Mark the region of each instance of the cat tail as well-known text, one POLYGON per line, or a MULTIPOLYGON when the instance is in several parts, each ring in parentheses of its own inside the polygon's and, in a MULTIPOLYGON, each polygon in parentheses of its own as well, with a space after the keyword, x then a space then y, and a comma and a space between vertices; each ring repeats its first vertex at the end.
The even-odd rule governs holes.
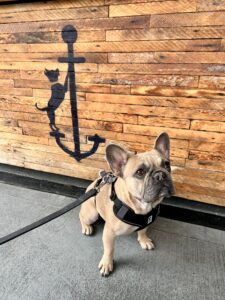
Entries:
POLYGON ((47 111, 48 109, 48 107, 46 107, 42 108, 38 107, 37 103, 35 103, 36 108, 41 111, 47 111))

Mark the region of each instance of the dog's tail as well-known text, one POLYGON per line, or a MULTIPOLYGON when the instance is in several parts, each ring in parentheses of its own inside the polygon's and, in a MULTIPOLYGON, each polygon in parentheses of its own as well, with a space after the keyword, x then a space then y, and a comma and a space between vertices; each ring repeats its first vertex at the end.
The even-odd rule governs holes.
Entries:
POLYGON ((47 111, 48 109, 48 107, 46 107, 42 108, 38 107, 37 103, 35 103, 36 108, 41 111, 47 111))

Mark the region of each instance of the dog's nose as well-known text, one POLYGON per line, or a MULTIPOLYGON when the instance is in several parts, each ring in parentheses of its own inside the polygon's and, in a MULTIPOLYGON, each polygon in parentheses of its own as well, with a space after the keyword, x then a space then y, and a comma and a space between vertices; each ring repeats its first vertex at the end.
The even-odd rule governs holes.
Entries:
POLYGON ((155 171, 154 175, 153 173, 153 178, 154 178, 156 182, 160 182, 166 179, 166 175, 163 171, 159 170, 157 171, 155 171))

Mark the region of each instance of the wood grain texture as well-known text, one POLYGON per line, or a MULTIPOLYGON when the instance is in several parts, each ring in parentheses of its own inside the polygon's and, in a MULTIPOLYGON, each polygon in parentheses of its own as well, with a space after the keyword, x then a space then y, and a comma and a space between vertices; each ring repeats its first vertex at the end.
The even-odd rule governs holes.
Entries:
MULTIPOLYGON (((156 75, 164 74, 167 75, 202 75, 225 76, 225 66, 222 64, 154 64, 148 64, 147 66, 144 64, 112 64, 110 69, 104 63, 101 67, 102 72, 94 73, 86 73, 78 72, 76 78, 77 82, 90 83, 100 84, 123 85, 142 85, 147 86, 151 81, 147 80, 152 78, 151 74, 156 75)), ((47 80, 42 70, 20 70, 20 78, 28 80, 47 80)), ((65 72, 61 71, 62 78, 65 78, 65 72)), ((14 70, 10 70, 13 72, 14 70)), ((1 75, 1 68, 0 73, 1 75)))
POLYGON ((98 6, 100 7, 91 7, 77 8, 63 9, 39 10, 38 13, 34 11, 31 11, 21 12, 18 14, 13 13, 15 12, 9 13, 1 13, 0 23, 4 24, 11 23, 29 22, 50 20, 69 20, 78 19, 103 18, 108 16, 108 7, 98 6))
POLYGON ((195 0, 179 0, 177 1, 172 1, 152 2, 148 3, 148 2, 143 5, 143 3, 128 4, 116 5, 111 5, 109 11, 109 16, 111 17, 141 15, 161 14, 166 13, 171 14, 169 13, 182 12, 191 12, 196 11, 196 4, 195 0))
MULTIPOLYGON (((95 179, 100 169, 108 169, 105 159, 105 144, 101 144, 95 154, 78 162, 58 147, 54 138, 49 135, 49 120, 46 113, 36 109, 35 103, 45 108, 51 96, 51 84, 44 73, 45 69, 52 70, 59 69, 60 74, 59 83, 64 84, 68 66, 58 62, 58 58, 67 56, 67 46, 63 41, 61 31, 68 24, 77 27, 78 39, 74 45, 75 56, 84 57, 85 63, 75 65, 76 71, 76 87, 81 151, 89 151, 93 144, 87 137, 97 134, 106 139, 106 143, 117 143, 132 152, 149 151, 153 147, 156 136, 164 131, 169 133, 171 140, 171 162, 176 167, 173 174, 177 196, 198 201, 225 206, 225 91, 225 1, 209 0, 92 0, 57 0, 50 1, 1 5, 0 16, 0 163, 8 164, 63 175, 88 179, 95 179)), ((74 149, 70 100, 70 94, 66 93, 63 102, 56 111, 56 123, 64 134, 63 143, 70 149, 74 149)))
POLYGON ((212 99, 222 99, 225 95, 224 91, 222 90, 199 89, 193 89, 174 87, 170 88, 164 87, 152 87, 141 85, 134 85, 131 89, 131 94, 152 95, 178 97, 200 98, 204 97, 212 99))
MULTIPOLYGON (((61 31, 55 31, 53 32, 23 32, 0 34, 0 42, 1 44, 12 43, 18 44, 25 43, 29 44, 42 43, 48 44, 49 43, 62 43, 62 40, 61 31)), ((92 31, 79 31, 78 39, 77 40, 78 42, 99 41, 105 41, 105 31, 98 30, 94 30, 92 31)))
POLYGON ((224 17, 225 15, 225 11, 220 11, 216 12, 204 12, 190 13, 168 14, 155 15, 151 16, 150 26, 153 27, 169 27, 190 26, 191 23, 192 25, 193 26, 223 26, 225 25, 225 21, 224 17))
MULTIPOLYGON (((103 27, 106 30, 118 29, 131 28, 129 29, 136 28, 144 28, 149 27, 150 17, 148 16, 133 16, 135 17, 113 18, 86 19, 70 20, 69 24, 75 26, 77 30, 102 30, 103 27)), ((69 20, 57 20, 59 21, 54 21, 24 22, 18 23, 15 25, 9 23, 4 24, 0 24, 0 33, 9 33, 32 32, 46 32, 61 31, 64 26, 68 25, 68 21, 69 20)))
MULTIPOLYGON (((26 11, 36 11, 54 9, 71 8, 80 7, 101 6, 105 4, 103 0, 78 0, 74 1, 70 0, 71 1, 65 1, 57 0, 53 2, 50 0, 46 0, 43 6, 43 2, 41 1, 24 2, 19 5, 16 4, 12 5, 3 5, 2 4, 0 13, 11 13, 13 12, 18 14, 18 13, 26 11)), ((4 1, 8 2, 11 0, 6 0, 4 1)), ((20 0, 15 1, 20 2, 20 0)))
POLYGON ((225 38, 225 26, 198 26, 188 27, 192 25, 190 24, 185 27, 167 27, 163 28, 161 27, 157 28, 135 29, 111 30, 106 30, 106 41, 119 41, 140 40, 160 40, 183 39, 191 39, 214 38, 225 38))
MULTIPOLYGON (((167 131, 169 135, 173 138, 179 139, 196 140, 207 141, 224 144, 225 142, 225 133, 219 133, 209 132, 190 130, 169 128, 167 131)), ((150 134, 156 136, 162 132, 163 132, 163 128, 159 127, 151 127, 151 134, 149 131, 149 127, 147 126, 128 124, 124 124, 124 132, 127 133, 141 134, 148 135, 150 134)))
POLYGON ((217 122, 205 121, 193 120, 191 123, 191 129, 205 131, 223 132, 224 134, 225 130, 225 126, 224 122, 217 122))
MULTIPOLYGON (((5 62, 31 62, 29 63, 35 62, 39 62, 43 64, 45 62, 49 62, 47 63, 55 62, 56 64, 59 54, 60 53, 50 53, 46 52, 42 53, 12 53, 6 52, 8 53, 1 53, 0 62, 4 63, 5 62)), ((86 63, 107 63, 107 54, 105 53, 77 53, 77 56, 85 56, 86 63)), ((66 53, 62 51, 62 55, 66 55, 66 53)), ((41 75, 44 72, 40 72, 41 75)), ((22 72, 17 72, 20 73, 22 72)), ((1 72, 0 75, 1 77, 1 72)))
POLYGON ((223 76, 225 73, 225 68, 224 64, 201 64, 197 63, 185 64, 181 64, 177 63, 173 64, 155 64, 157 63, 151 64, 129 64, 123 63, 125 64, 103 64, 99 66, 100 73, 114 73, 116 77, 118 73, 128 73, 136 74, 144 74, 142 75, 151 74, 157 74, 155 75, 164 74, 171 74, 196 75, 219 75, 223 76))
MULTIPOLYGON (((130 52, 155 51, 158 52, 164 51, 168 51, 168 47, 171 52, 178 51, 218 51, 221 46, 221 41, 218 39, 203 39, 201 40, 175 40, 169 41, 165 40, 161 41, 137 41, 131 42, 127 41, 123 42, 109 42, 87 43, 77 43, 75 46, 75 50, 78 52, 130 52)), ((48 52, 65 52, 65 44, 55 44, 53 43, 48 45, 48 52)), ((45 52, 46 50, 45 45, 41 44, 29 44, 28 48, 30 52, 45 52)), ((2 47, 4 50, 4 45, 0 45, 0 51, 2 47)))
POLYGON ((197 7, 197 11, 216 11, 225 10, 225 1, 223 0, 218 1, 212 0, 197 0, 196 3, 197 7))
POLYGON ((206 120, 225 121, 225 112, 220 110, 216 111, 207 110, 199 109, 190 109, 173 107, 171 108, 165 107, 137 105, 112 104, 106 104, 102 105, 102 103, 93 102, 81 101, 78 106, 78 109, 85 110, 86 104, 91 111, 101 111, 130 114, 136 114, 144 116, 154 116, 165 117, 176 118, 177 116, 181 116, 181 118, 189 119, 194 118, 206 120))
POLYGON ((219 143, 217 144, 207 142, 197 141, 190 141, 189 148, 190 146, 190 149, 203 151, 210 152, 224 152, 225 150, 225 145, 219 143))
POLYGON ((194 108, 200 108, 212 110, 225 110, 225 104, 223 99, 208 99, 200 98, 200 99, 192 97, 193 98, 183 97, 163 97, 151 95, 152 96, 129 95, 114 95, 106 94, 108 95, 100 94, 96 94, 90 93, 92 94, 86 93, 86 101, 100 102, 105 103, 105 99, 107 96, 108 103, 127 104, 136 105, 140 105, 165 107, 174 107, 179 108, 177 107, 194 108))
MULTIPOLYGON (((138 3, 156 2, 170 1, 172 0, 105 0, 105 4, 115 5, 116 4, 123 4, 138 3)), ((174 0, 176 1, 178 0, 174 0)))
MULTIPOLYGON (((225 163, 223 162, 214 161, 206 160, 196 160, 188 159, 190 160, 186 160, 186 164, 184 164, 188 167, 196 169, 201 169, 209 171, 220 172, 224 173, 225 171, 225 163)), ((223 187, 223 183, 222 181, 222 185, 223 187)))
POLYGON ((167 52, 162 52, 158 53, 155 53, 153 58, 155 62, 159 63, 180 64, 178 63, 189 64, 197 63, 206 64, 224 64, 225 60, 225 53, 223 52, 212 52, 214 53, 208 52, 181 52, 177 53, 167 52))

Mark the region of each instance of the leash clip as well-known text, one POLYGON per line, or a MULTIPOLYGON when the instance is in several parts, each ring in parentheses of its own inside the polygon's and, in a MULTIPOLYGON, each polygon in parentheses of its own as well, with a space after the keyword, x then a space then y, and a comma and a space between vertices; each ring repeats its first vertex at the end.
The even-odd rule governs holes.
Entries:
POLYGON ((100 171, 99 174, 102 177, 101 181, 95 188, 97 191, 98 192, 100 191, 101 187, 105 185, 105 184, 109 184, 113 183, 116 179, 116 176, 111 173, 112 172, 100 171))
POLYGON ((102 182, 104 182, 104 184, 109 183, 111 183, 115 181, 116 179, 116 177, 113 173, 104 171, 100 171, 100 175, 102 178, 102 182))

